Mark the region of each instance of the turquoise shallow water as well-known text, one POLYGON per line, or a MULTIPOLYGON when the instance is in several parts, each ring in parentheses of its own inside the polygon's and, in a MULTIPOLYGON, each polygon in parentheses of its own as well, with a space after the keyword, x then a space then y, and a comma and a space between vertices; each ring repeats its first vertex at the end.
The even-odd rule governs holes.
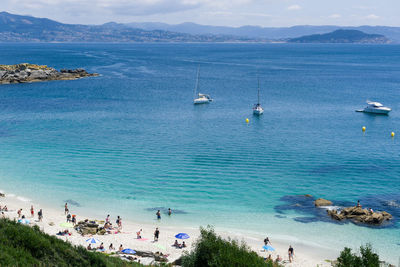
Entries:
POLYGON ((400 133, 400 45, 359 45, 159 44, 0 44, 0 60, 2 64, 29 62, 61 68, 83 67, 90 71, 101 73, 100 77, 78 80, 0 86, 0 188, 60 207, 68 198, 82 205, 74 208, 102 215, 107 212, 143 222, 154 221, 154 207, 169 207, 181 211, 170 223, 197 226, 211 223, 219 227, 244 229, 256 233, 273 233, 280 238, 295 238, 335 249, 347 245, 354 247, 370 241, 385 258, 396 264, 400 256, 400 232, 399 228, 400 204, 400 145, 397 137, 390 138, 391 131, 400 133), (282 197, 297 194, 310 194, 340 202, 354 202, 361 199, 364 204, 376 209, 389 208, 396 216, 393 224, 386 228, 374 229, 347 224, 341 225, 321 221, 298 210, 281 211, 275 207, 283 204, 282 197), (197 106, 191 104, 197 64, 201 64, 201 89, 212 95, 215 101, 209 105, 197 106), (379 101, 394 109, 390 116, 371 116, 353 111, 363 107, 367 99, 379 101), (253 117, 251 111, 257 95, 257 75, 261 83, 261 100, 266 113, 260 118, 253 117), (361 133, 361 126, 367 126, 366 134, 361 133), (244 118, 250 118, 248 126, 244 118))

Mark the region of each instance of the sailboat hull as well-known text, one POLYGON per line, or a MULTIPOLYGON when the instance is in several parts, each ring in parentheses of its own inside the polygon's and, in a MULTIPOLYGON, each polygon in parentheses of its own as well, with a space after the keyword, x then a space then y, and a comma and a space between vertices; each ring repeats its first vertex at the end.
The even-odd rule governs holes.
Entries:
POLYGON ((253 114, 256 115, 262 115, 264 111, 263 109, 253 109, 253 114))
POLYGON ((210 100, 208 99, 202 99, 198 98, 200 99, 194 99, 194 104, 206 104, 210 102, 210 100))

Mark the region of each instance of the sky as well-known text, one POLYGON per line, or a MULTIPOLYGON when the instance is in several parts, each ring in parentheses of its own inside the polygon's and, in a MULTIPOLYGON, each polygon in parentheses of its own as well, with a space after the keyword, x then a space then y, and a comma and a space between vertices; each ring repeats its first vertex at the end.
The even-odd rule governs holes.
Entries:
POLYGON ((162 22, 172 24, 176 24, 184 22, 193 22, 208 25, 232 26, 255 25, 270 27, 278 27, 298 25, 333 25, 348 26, 371 25, 400 26, 400 0, 1 0, 1 10, 20 15, 31 15, 37 17, 45 17, 65 23, 94 24, 101 24, 112 21, 123 23, 132 22, 162 22))

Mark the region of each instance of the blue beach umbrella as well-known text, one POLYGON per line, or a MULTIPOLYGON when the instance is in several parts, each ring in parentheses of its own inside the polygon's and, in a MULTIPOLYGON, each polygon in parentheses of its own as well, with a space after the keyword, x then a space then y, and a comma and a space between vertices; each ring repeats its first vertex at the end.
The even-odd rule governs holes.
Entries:
POLYGON ((185 233, 177 233, 179 234, 175 235, 176 238, 181 239, 187 239, 191 237, 187 234, 185 233))
POLYGON ((261 247, 266 251, 274 251, 276 250, 272 247, 268 245, 266 246, 261 247))
POLYGON ((133 250, 129 248, 122 250, 121 252, 125 254, 136 254, 136 251, 133 250))
POLYGON ((91 239, 88 239, 85 241, 91 244, 101 243, 98 239, 94 238, 89 238, 91 239))

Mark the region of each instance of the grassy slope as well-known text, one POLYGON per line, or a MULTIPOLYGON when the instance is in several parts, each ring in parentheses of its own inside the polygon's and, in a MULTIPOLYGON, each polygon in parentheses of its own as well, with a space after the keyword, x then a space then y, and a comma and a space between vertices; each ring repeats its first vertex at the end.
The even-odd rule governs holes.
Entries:
POLYGON ((0 219, 0 266, 56 266, 60 267, 65 266, 94 266, 98 267, 105 266, 142 266, 140 265, 123 261, 118 258, 110 257, 100 253, 88 252, 85 248, 74 246, 55 237, 46 234, 40 231, 38 227, 28 227, 9 220, 0 219))

